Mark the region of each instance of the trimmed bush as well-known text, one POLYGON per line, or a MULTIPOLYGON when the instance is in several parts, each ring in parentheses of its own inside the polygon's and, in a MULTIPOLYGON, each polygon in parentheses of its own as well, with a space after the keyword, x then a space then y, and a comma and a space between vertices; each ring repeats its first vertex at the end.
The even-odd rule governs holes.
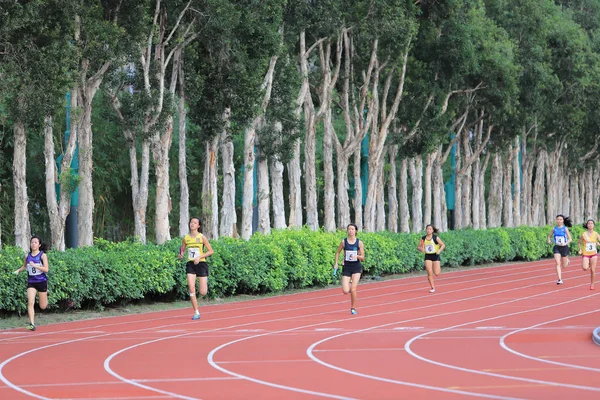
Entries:
MULTIPOLYGON (((132 242, 113 243, 96 238, 95 246, 58 252, 49 251, 49 307, 57 309, 72 303, 76 307, 101 307, 141 299, 154 299, 171 300, 188 298, 185 268, 185 261, 177 258, 181 239, 175 239, 163 245, 143 244, 132 242)), ((334 283, 332 268, 338 246, 345 236, 345 232, 327 233, 303 229, 274 231, 269 235, 254 234, 249 241, 227 238, 211 241, 215 254, 209 258, 209 298, 218 298, 241 294, 273 293, 291 289, 325 286, 334 283)), ((515 260, 535 260, 552 255, 552 246, 546 243, 551 227, 521 227, 513 229, 505 228, 453 231, 438 234, 447 246, 442 255, 442 267, 449 267, 515 260)), ((423 255, 416 250, 422 234, 366 233, 361 232, 358 236, 365 246, 366 259, 363 264, 366 276, 378 276, 411 272, 423 267, 423 255)), ((26 308, 26 273, 15 276, 12 272, 22 264, 24 254, 19 248, 5 247, 0 253, 0 312, 24 312, 26 308)), ((571 247, 572 255, 577 253, 577 241, 583 229, 577 226, 571 229, 573 240, 571 247)))

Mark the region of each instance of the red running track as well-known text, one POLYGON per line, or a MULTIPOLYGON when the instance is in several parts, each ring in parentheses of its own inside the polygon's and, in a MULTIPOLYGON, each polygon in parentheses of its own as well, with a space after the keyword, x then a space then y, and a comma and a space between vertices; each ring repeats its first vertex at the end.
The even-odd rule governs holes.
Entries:
POLYGON ((452 399, 479 398, 502 399, 600 399, 600 349, 589 339, 592 331, 600 322, 599 291, 589 291, 589 275, 580 269, 576 259, 563 274, 564 284, 557 287, 553 260, 450 272, 446 268, 436 282, 437 293, 430 295, 425 277, 413 277, 359 285, 358 316, 349 314, 349 300, 338 288, 203 307, 201 321, 192 321, 189 309, 40 326, 36 333, 22 330, 0 330, 0 399, 105 399, 120 400, 171 399, 305 399, 316 398, 351 399, 452 399))

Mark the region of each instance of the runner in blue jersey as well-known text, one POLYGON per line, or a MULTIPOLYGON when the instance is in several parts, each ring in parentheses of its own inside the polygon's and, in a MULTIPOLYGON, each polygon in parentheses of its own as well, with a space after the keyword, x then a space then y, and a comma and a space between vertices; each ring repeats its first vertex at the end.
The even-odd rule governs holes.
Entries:
POLYGON ((363 267, 361 263, 365 259, 364 247, 363 243, 356 236, 358 229, 357 225, 353 224, 349 224, 347 228, 348 237, 342 241, 338 247, 336 254, 336 258, 334 266, 334 275, 337 275, 339 255, 344 250, 344 255, 342 273, 342 289, 344 294, 351 293, 351 315, 357 314, 355 307, 357 292, 357 287, 363 271, 363 267))
POLYGON ((563 284, 562 275, 562 269, 567 267, 569 263, 569 245, 572 241, 572 238, 568 228, 572 226, 570 219, 559 213, 556 218, 557 225, 552 230, 548 236, 548 243, 550 244, 554 243, 553 251, 556 264, 557 278, 558 276, 557 285, 563 284))
POLYGON ((27 294, 28 302, 27 309, 30 322, 27 326, 27 330, 35 331, 36 329, 34 318, 35 313, 34 310, 36 295, 39 295, 39 306, 42 310, 47 308, 48 302, 48 298, 47 294, 48 288, 48 279, 47 275, 49 268, 47 256, 45 253, 46 247, 38 236, 32 236, 30 243, 30 252, 25 256, 23 266, 13 272, 17 275, 22 271, 27 270, 28 277, 27 294))

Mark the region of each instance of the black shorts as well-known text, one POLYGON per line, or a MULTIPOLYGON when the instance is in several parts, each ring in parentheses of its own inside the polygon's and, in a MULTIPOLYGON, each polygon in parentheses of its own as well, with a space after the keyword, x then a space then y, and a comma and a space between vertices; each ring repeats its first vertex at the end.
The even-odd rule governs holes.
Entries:
POLYGON ((568 257, 569 255, 569 246, 561 246, 555 245, 553 248, 553 253, 556 254, 560 254, 562 258, 563 257, 568 257))
POLYGON ((359 262, 355 263, 350 263, 344 264, 342 268, 342 272, 343 276, 350 277, 354 274, 358 273, 362 274, 363 270, 363 265, 359 262))
POLYGON ((441 258, 439 254, 425 254, 425 261, 441 261, 441 258))
POLYGON ((188 261, 186 265, 186 273, 189 274, 193 274, 199 277, 208 277, 209 273, 208 270, 208 266, 206 262, 200 262, 196 264, 195 265, 193 261, 188 261))
POLYGON ((34 288, 39 292, 47 292, 48 288, 48 281, 45 281, 41 282, 28 282, 27 288, 34 288))

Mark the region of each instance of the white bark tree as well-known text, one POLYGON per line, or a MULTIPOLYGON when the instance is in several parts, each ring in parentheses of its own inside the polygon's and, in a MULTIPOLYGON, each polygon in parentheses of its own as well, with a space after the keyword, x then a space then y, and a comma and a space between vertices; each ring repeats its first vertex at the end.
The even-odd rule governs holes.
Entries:
POLYGON ((272 56, 263 83, 262 88, 265 92, 259 113, 255 117, 245 132, 244 149, 244 167, 243 201, 242 216, 241 237, 245 240, 249 240, 252 234, 253 200, 254 185, 253 170, 256 157, 254 149, 256 138, 256 133, 264 124, 265 113, 271 98, 271 94, 273 82, 274 72, 278 56, 272 56))
POLYGON ((25 124, 21 121, 16 121, 13 128, 14 138, 13 167, 14 203, 15 239, 15 245, 28 252, 30 248, 30 242, 31 232, 28 207, 28 198, 26 176, 27 157, 26 153, 27 141, 25 124))
POLYGON ((230 111, 228 107, 223 114, 223 119, 225 123, 220 139, 222 155, 223 187, 223 192, 220 223, 220 236, 225 237, 234 237, 234 227, 237 222, 237 216, 235 206, 235 198, 236 194, 235 177, 234 152, 234 146, 229 131, 230 111))
MULTIPOLYGON (((380 77, 387 67, 387 61, 381 63, 377 58, 374 71, 372 90, 373 94, 375 111, 373 119, 373 129, 371 133, 369 145, 369 171, 378 171, 381 167, 383 160, 383 154, 384 148, 389 132, 389 127, 397 112, 404 90, 404 86, 410 46, 409 40, 403 52, 398 60, 393 63, 387 72, 383 89, 381 100, 379 100, 379 84, 380 77), (389 112, 387 106, 392 82, 394 77, 397 77, 398 83, 389 112), (380 124, 378 120, 379 114, 381 117, 380 124)), ((365 219, 364 223, 366 231, 374 231, 375 204, 378 179, 377 174, 369 176, 367 188, 367 196, 364 213, 365 219)), ((377 48, 377 38, 373 46, 377 48)))
MULTIPOLYGON (((278 155, 272 157, 270 161, 270 171, 272 188, 273 220, 273 229, 281 229, 286 228, 285 211, 285 206, 283 182, 284 166, 278 155)), ((275 122, 275 129, 278 134, 278 139, 281 144, 282 126, 281 122, 275 122)))
POLYGON ((392 145, 389 149, 389 156, 390 170, 388 178, 387 192, 389 208, 387 229, 394 233, 398 231, 398 206, 397 183, 397 175, 396 160, 398 152, 398 145, 392 145))
POLYGON ((502 223, 503 195, 502 187, 503 183, 503 169, 502 156, 500 152, 496 152, 493 157, 492 162, 492 171, 490 183, 489 195, 488 199, 489 225, 490 228, 495 228, 500 227, 502 223))
POLYGON ((398 188, 399 204, 399 216, 400 222, 399 226, 400 232, 405 233, 409 233, 410 231, 409 220, 410 222, 410 216, 408 200, 408 159, 403 158, 401 162, 399 184, 398 188))
POLYGON ((189 205, 189 188, 187 176, 187 166, 186 147, 187 143, 186 126, 187 112, 185 104, 185 84, 183 63, 184 61, 183 52, 179 63, 178 80, 179 87, 178 114, 178 137, 179 141, 178 152, 178 175, 180 188, 179 227, 179 236, 183 237, 189 230, 189 222, 190 218, 189 205))
POLYGON ((218 179, 218 167, 219 135, 217 135, 206 142, 205 159, 202 188, 202 214, 201 229, 204 235, 211 239, 218 239, 218 234, 219 220, 217 183, 218 179))
POLYGON ((423 161, 420 155, 410 159, 409 163, 412 191, 412 206, 411 210, 412 228, 412 232, 420 232, 423 228, 423 215, 422 206, 423 194, 422 177, 423 161))

